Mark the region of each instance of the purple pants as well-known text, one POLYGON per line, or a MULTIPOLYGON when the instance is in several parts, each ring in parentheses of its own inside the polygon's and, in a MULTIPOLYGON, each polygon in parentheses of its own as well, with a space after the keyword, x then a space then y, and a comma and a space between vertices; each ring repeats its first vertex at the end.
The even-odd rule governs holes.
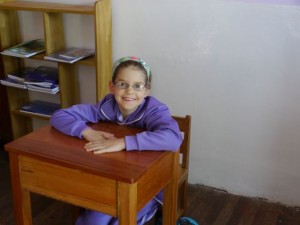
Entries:
MULTIPOLYGON (((118 225, 118 219, 109 215, 99 212, 89 210, 85 210, 79 217, 76 222, 75 225, 118 225)), ((137 217, 137 225, 142 225, 151 219, 155 214, 160 204, 156 199, 152 199, 138 212, 137 217)))

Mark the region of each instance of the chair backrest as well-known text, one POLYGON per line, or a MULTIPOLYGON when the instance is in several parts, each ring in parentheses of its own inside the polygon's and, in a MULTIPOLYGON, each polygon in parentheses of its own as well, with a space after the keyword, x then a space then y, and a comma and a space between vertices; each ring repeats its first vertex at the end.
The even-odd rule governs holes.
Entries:
POLYGON ((186 215, 187 209, 187 195, 188 181, 189 159, 190 138, 191 126, 191 116, 189 115, 184 116, 186 117, 173 116, 173 118, 177 121, 178 125, 183 137, 183 141, 180 147, 179 151, 178 184, 178 196, 177 215, 177 219, 178 219, 183 216, 186 215))
POLYGON ((180 147, 180 157, 179 155, 180 162, 180 166, 185 169, 188 169, 189 165, 189 157, 190 139, 191 121, 191 117, 190 115, 186 115, 185 117, 176 116, 172 116, 177 122, 179 126, 179 128, 183 136, 183 141, 180 147))

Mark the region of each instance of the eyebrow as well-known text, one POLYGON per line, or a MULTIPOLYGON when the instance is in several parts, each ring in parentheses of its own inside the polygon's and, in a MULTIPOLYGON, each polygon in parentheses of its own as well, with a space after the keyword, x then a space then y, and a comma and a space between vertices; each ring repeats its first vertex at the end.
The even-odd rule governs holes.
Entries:
MULTIPOLYGON (((114 82, 122 82, 129 83, 127 81, 120 79, 119 81, 119 79, 114 82)), ((139 82, 132 82, 135 83, 141 83, 145 84, 145 82, 140 81, 142 82, 137 81, 139 82)))

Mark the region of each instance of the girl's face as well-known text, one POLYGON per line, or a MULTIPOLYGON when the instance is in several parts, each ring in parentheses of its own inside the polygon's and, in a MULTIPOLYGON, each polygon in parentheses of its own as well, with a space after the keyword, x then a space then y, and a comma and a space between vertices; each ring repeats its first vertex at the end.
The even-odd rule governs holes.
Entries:
POLYGON ((145 97, 149 95, 149 89, 142 86, 145 84, 146 76, 143 71, 140 70, 133 66, 128 66, 130 67, 123 68, 119 71, 116 78, 114 83, 110 82, 109 86, 110 88, 110 92, 114 95, 119 107, 120 111, 125 119, 129 115, 134 112, 143 101, 145 97))

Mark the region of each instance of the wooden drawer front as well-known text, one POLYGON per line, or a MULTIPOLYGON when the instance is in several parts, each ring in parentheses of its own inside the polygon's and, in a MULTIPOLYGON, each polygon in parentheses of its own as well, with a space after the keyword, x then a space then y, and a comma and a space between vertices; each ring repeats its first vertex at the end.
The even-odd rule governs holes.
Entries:
POLYGON ((99 211, 115 216, 117 215, 117 188, 116 181, 101 177, 78 170, 65 167, 38 160, 23 156, 19 156, 20 176, 21 186, 26 189, 35 193, 50 197, 79 206, 99 211))

